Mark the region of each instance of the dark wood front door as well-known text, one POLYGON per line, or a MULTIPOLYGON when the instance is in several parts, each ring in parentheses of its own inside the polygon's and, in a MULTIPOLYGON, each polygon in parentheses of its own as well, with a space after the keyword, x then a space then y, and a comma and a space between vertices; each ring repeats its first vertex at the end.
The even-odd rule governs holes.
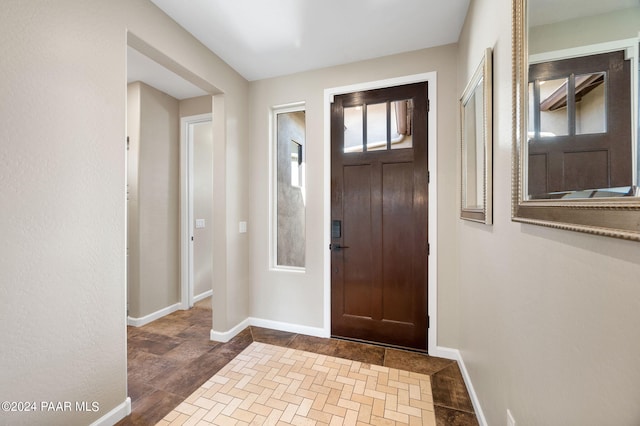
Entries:
POLYGON ((528 195, 533 198, 560 198, 573 191, 600 191, 618 187, 629 187, 632 183, 632 162, 631 113, 631 83, 630 60, 625 58, 624 51, 612 52, 534 64, 529 66, 529 82, 531 98, 528 150, 528 195))
POLYGON ((331 204, 331 273, 332 335, 426 350, 427 346, 427 213, 428 209, 427 142, 427 82, 336 96, 332 105, 331 204))

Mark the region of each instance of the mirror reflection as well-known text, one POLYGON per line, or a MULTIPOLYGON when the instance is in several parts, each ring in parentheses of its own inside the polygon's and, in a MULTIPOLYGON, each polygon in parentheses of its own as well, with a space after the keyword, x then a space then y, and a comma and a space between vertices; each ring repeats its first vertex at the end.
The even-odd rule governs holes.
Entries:
POLYGON ((526 123, 527 134, 526 153, 523 159, 526 199, 558 199, 615 197, 640 195, 638 188, 638 152, 637 148, 638 116, 638 33, 640 29, 640 3, 636 0, 581 1, 575 0, 528 0, 528 79, 526 123))
POLYGON ((483 187, 484 163, 484 140, 483 129, 484 113, 483 98, 483 85, 481 79, 478 84, 464 104, 463 111, 463 120, 465 124, 463 127, 463 139, 466 143, 463 152, 463 175, 464 185, 463 208, 468 209, 482 209, 484 205, 484 191, 483 187))
POLYGON ((491 48, 486 48, 482 60, 464 91, 460 100, 461 126, 461 207, 460 218, 487 224, 492 224, 492 75, 492 57, 491 48))

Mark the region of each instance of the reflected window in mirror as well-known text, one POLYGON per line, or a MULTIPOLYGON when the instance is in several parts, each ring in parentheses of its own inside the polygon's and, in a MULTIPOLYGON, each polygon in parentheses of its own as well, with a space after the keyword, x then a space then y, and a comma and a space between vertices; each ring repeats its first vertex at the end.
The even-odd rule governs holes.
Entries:
MULTIPOLYGON (((575 94, 576 116, 575 131, 577 135, 596 134, 602 134, 607 132, 607 96, 608 92, 605 89, 607 85, 606 76, 606 72, 598 72, 594 73, 575 75, 575 94)), ((630 119, 630 115, 626 116, 630 119)))
POLYGON ((271 233, 272 241, 272 267, 278 269, 304 271, 305 263, 306 232, 305 221, 305 150, 306 117, 303 105, 296 105, 292 107, 274 108, 273 113, 273 126, 274 130, 273 141, 273 164, 274 176, 272 193, 274 197, 271 202, 274 207, 271 233))
POLYGON ((464 91, 460 100, 461 134, 461 203, 460 218, 487 224, 492 224, 492 63, 492 54, 490 48, 485 51, 484 56, 464 91))
POLYGON ((484 206, 483 172, 484 164, 484 145, 483 124, 484 118, 483 93, 482 80, 481 80, 464 105, 463 112, 464 116, 463 118, 465 125, 463 128, 464 133, 463 137, 466 142, 463 157, 463 177, 465 184, 465 190, 463 200, 463 208, 468 209, 482 209, 484 206))

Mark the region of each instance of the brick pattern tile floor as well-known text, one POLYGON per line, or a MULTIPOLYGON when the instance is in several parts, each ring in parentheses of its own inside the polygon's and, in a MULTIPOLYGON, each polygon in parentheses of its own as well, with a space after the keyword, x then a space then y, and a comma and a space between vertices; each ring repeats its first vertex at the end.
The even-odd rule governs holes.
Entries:
POLYGON ((251 424, 270 425, 286 424, 303 425, 356 425, 360 424, 399 425, 436 425, 431 383, 428 375, 288 348, 278 347, 262 343, 254 342, 160 421, 157 425, 247 425, 251 424))
MULTIPOLYGON (((175 312, 141 327, 128 327, 128 393, 132 402, 132 413, 118 422, 117 426, 150 426, 159 422, 254 342, 357 362, 422 374, 429 376, 437 426, 479 426, 460 370, 456 361, 430 356, 426 354, 362 343, 330 338, 321 338, 251 326, 243 330, 228 342, 224 343, 210 341, 212 311, 210 298, 197 302, 193 309, 175 312)), ((208 425, 204 420, 193 417, 184 423, 208 425)), ((257 414, 252 422, 259 425, 260 418, 257 414)), ((184 420, 179 415, 171 421, 179 422, 184 420)), ((384 424, 394 424, 394 420, 385 419, 384 424)), ((325 423, 333 420, 323 416, 325 423)), ((293 420, 297 421, 303 419, 294 416, 293 420)))

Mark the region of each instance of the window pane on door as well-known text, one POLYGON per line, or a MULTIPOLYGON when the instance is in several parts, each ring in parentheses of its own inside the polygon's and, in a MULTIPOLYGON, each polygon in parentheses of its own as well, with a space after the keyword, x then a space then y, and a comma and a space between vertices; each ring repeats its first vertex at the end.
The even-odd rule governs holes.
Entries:
POLYGON ((562 78, 554 80, 540 81, 540 103, 539 107, 540 113, 540 137, 564 136, 569 134, 569 123, 567 109, 567 92, 568 78, 562 78))
POLYGON ((391 149, 412 148, 413 122, 413 99, 397 101, 391 102, 391 149))
POLYGON ((363 110, 362 106, 355 106, 353 107, 348 107, 344 108, 344 152, 363 152, 363 110))
POLYGON ((528 94, 527 98, 528 104, 527 117, 527 121, 528 139, 535 137, 535 130, 536 132, 535 123, 535 115, 536 111, 535 106, 535 86, 533 82, 530 82, 528 86, 528 94))
POLYGON ((605 72, 589 74, 576 75, 575 79, 576 119, 576 134, 589 134, 604 133, 607 131, 606 108, 606 94, 604 80, 605 82, 605 72))
POLYGON ((383 150, 387 150, 387 103, 379 103, 377 104, 371 104, 367 105, 367 151, 383 150))

